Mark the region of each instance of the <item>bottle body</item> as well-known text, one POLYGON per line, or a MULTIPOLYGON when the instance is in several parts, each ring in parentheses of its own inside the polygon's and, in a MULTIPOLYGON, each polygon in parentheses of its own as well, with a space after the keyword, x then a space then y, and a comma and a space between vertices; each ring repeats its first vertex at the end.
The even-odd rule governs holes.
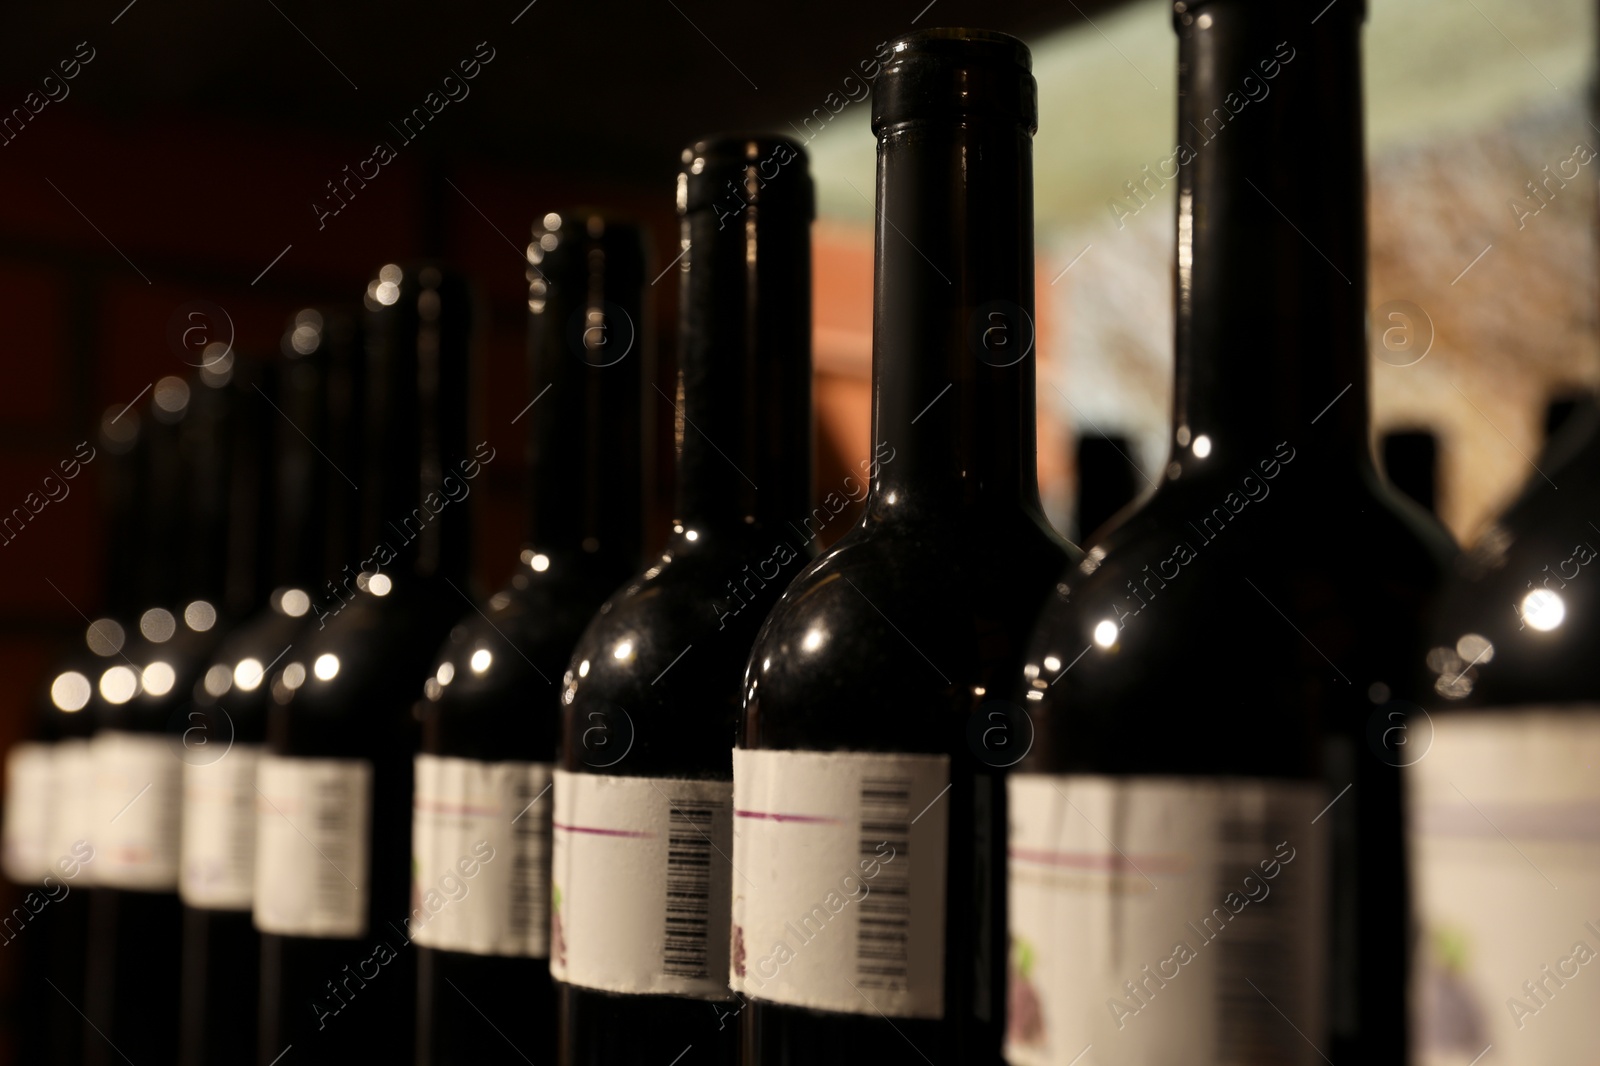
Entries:
POLYGON ((1399 1061, 1394 1018, 1381 1030, 1363 991, 1401 965, 1407 919, 1392 895, 1403 882, 1398 758, 1380 726, 1410 690, 1403 663, 1417 644, 1417 628, 1442 552, 1412 514, 1360 477, 1347 477, 1337 496, 1310 449, 1292 445, 1260 455, 1252 471, 1168 483, 1135 514, 1097 542, 1104 557, 1069 574, 1041 616, 1029 655, 1023 699, 1039 730, 1036 746, 1012 782, 1011 893, 1012 984, 1008 1058, 1020 1064, 1065 1062, 1095 1040, 1128 1050, 1131 1062, 1159 1062, 1179 1053, 1206 1061, 1319 1061, 1315 1051, 1281 1021, 1280 1008, 1325 1052, 1338 1004, 1359 1009, 1369 1037, 1399 1061), (1062 915, 1114 915, 1110 937, 1087 916, 1082 925, 1062 915), (1350 559, 1349 544, 1384 544, 1383 552, 1350 559), (1357 954, 1352 925, 1361 902, 1368 901, 1357 954), (1367 607, 1377 595, 1391 608, 1378 618, 1367 607))
POLYGON ((1014 1064, 1065 1063, 1091 1041, 1125 1049, 1130 1062, 1226 1062, 1405 1061, 1404 977, 1408 938, 1400 765, 1387 725, 1409 697, 1423 613, 1453 549, 1446 534, 1381 479, 1373 467, 1367 410, 1365 209, 1360 68, 1361 9, 1315 10, 1217 0, 1176 9, 1179 94, 1174 416, 1169 461, 1156 492, 1099 538, 1086 561, 1062 578, 1038 622, 1018 692, 1038 727, 1038 742, 1011 787, 1045 802, 1015 826, 1011 844, 1013 1017, 1006 1052, 1014 1064), (1328 164, 1308 174, 1284 164, 1315 143, 1328 164), (1111 934, 1089 922, 1050 922, 1049 915, 1112 913, 1111 934), (1236 86, 1271 86, 1241 111, 1236 86))
POLYGON ((440 909, 417 930, 419 1059, 442 1066, 553 1054, 556 1028, 555 995, 549 971, 552 775, 559 754, 559 675, 583 626, 617 578, 617 560, 572 553, 529 551, 511 586, 490 598, 484 614, 462 620, 440 654, 422 709, 422 744, 415 763, 412 829, 414 896, 440 909), (461 860, 482 870, 475 881, 461 876, 461 860))
POLYGON ((1597 1001, 1580 980, 1584 960, 1599 946, 1594 832, 1600 801, 1591 769, 1600 743, 1600 680, 1591 657, 1596 601, 1586 570, 1600 541, 1589 524, 1600 452, 1593 400, 1585 402, 1539 464, 1553 482, 1535 474, 1526 491, 1459 562, 1436 607, 1424 678, 1429 690, 1405 719, 1408 815, 1418 932, 1411 982, 1414 1062, 1429 1066, 1480 1053, 1491 1042, 1507 1063, 1586 1061, 1600 1052, 1592 1020, 1597 1001))
POLYGON ((787 526, 807 518, 810 487, 810 233, 812 190, 804 151, 786 138, 728 136, 698 143, 685 151, 677 191, 681 223, 679 388, 653 399, 679 425, 674 526, 661 555, 614 592, 584 630, 562 680, 563 745, 555 786, 551 967, 561 997, 558 1060, 566 1066, 650 1061, 682 1051, 681 1062, 729 1066, 737 1061, 736 1001, 726 985, 733 815, 730 743, 736 727, 744 664, 762 617, 813 550, 787 526))
POLYGON ((412 899, 410 810, 420 725, 414 704, 438 648, 470 595, 466 573, 472 484, 497 457, 487 442, 471 443, 469 401, 476 319, 472 289, 462 277, 436 265, 384 265, 368 286, 363 392, 365 399, 360 547, 322 594, 312 595, 305 637, 285 659, 268 711, 266 749, 258 761, 254 925, 262 937, 257 1063, 266 1066, 289 1047, 313 1049, 321 1062, 375 1055, 409 1063, 414 1057, 414 1026, 405 1022, 416 1002, 415 929, 429 918, 431 900, 412 899))
POLYGON ((414 896, 439 913, 418 928, 418 1062, 434 1066, 548 1059, 556 1046, 556 995, 549 969, 553 780, 560 744, 560 680, 574 645, 600 604, 638 564, 641 525, 642 381, 650 376, 650 344, 641 336, 644 257, 639 229, 592 210, 544 214, 529 245, 527 532, 517 568, 508 585, 466 614, 440 652, 421 704, 422 746, 416 759, 413 822, 414 896), (477 877, 463 880, 463 855, 477 877), (472 863, 470 856, 487 854, 494 860, 472 863))
POLYGON ((843 1045, 867 1057, 905 1060, 907 1042, 931 1062, 998 1062, 1003 1014, 1005 771, 1025 745, 1019 715, 1003 701, 1033 616, 1055 577, 1075 555, 1041 517, 1034 466, 1031 136, 1037 120, 1027 49, 1003 35, 933 30, 896 41, 874 92, 874 126, 879 142, 872 481, 865 517, 787 589, 752 648, 735 763, 734 867, 750 875, 734 883, 733 988, 747 998, 740 1016, 746 1061, 764 1064, 827 1063, 843 1045))
POLYGON ((144 560, 140 606, 104 663, 88 708, 96 727, 88 745, 93 776, 93 867, 83 1011, 90 1025, 83 1035, 85 1064, 116 1062, 120 1053, 156 1061, 176 1060, 182 926, 178 884, 184 745, 183 712, 192 691, 227 625, 227 548, 234 531, 229 490, 235 464, 254 454, 258 441, 238 428, 239 387, 232 357, 207 366, 191 378, 163 377, 152 388, 142 496, 144 560))

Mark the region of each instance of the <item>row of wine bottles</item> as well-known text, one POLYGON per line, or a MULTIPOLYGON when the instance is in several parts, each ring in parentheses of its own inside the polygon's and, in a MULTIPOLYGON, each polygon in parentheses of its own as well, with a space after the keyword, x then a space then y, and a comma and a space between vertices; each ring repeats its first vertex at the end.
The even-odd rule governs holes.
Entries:
POLYGON ((878 160, 872 436, 868 455, 839 491, 812 501, 810 315, 812 187, 802 146, 766 135, 708 138, 682 155, 678 390, 657 393, 644 367, 640 232, 598 211, 544 215, 528 248, 530 465, 526 546, 511 584, 480 602, 467 584, 469 495, 499 456, 471 432, 473 297, 464 279, 439 265, 384 266, 368 285, 364 319, 329 310, 298 315, 270 367, 219 353, 190 380, 163 379, 142 412, 108 413, 100 441, 133 475, 114 515, 108 610, 52 679, 43 735, 8 758, 4 863, 30 900, 0 926, 24 947, 41 1063, 517 1063, 795 1066, 838 1061, 1035 1064, 1593 1062, 1600 979, 1583 975, 1600 944, 1600 726, 1586 527, 1600 449, 1592 406, 1551 449, 1526 495, 1469 556, 1374 469, 1368 426, 1360 6, 1208 0, 1177 5, 1180 138, 1197 137, 1177 175, 1176 387, 1170 459, 1157 485, 1079 552, 1044 521, 1036 478, 1031 149, 1038 104, 1025 46, 984 30, 924 30, 894 42, 873 87, 878 160), (675 516, 663 550, 641 561, 642 411, 674 418, 675 516), (818 533, 864 483, 864 517, 823 552, 818 533), (1242 112, 1228 102, 1261 78, 1273 87, 1242 112))

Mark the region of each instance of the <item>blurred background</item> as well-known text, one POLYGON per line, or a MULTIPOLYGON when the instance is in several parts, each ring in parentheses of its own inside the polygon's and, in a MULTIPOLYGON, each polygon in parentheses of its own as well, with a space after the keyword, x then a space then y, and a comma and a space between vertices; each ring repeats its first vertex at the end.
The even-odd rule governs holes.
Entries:
MULTIPOLYGON (((20 735, 36 685, 55 654, 101 606, 100 463, 88 463, 64 496, 35 511, 42 479, 98 433, 102 414, 142 401, 161 376, 190 373, 210 342, 271 356, 293 311, 309 303, 356 303, 379 264, 430 254, 473 273, 490 306, 479 433, 512 460, 489 465, 476 493, 478 587, 496 588, 518 562, 521 474, 527 241, 546 212, 591 203, 638 217, 653 236, 650 291, 660 383, 672 392, 677 239, 672 182, 682 146, 708 132, 747 128, 788 133, 807 143, 819 189, 814 311, 819 499, 868 456, 874 144, 860 68, 887 40, 922 25, 980 25, 1016 33, 1032 46, 1042 115, 1035 143, 1041 479, 1051 520, 1079 538, 1155 475, 1165 458, 1170 389, 1176 46, 1164 0, 977 3, 973 0, 904 0, 843 10, 702 0, 534 0, 320 5, 284 0, 202 5, 161 0, 100 0, 11 11, 0 44, 0 323, 0 747, 20 735)), ((1366 35, 1375 446, 1464 543, 1535 470, 1549 400, 1597 379, 1593 230, 1600 130, 1590 123, 1596 12, 1581 0, 1371 0, 1366 35)), ((670 509, 671 419, 659 417, 653 530, 670 509)), ((0 950, 0 1003, 12 970, 0 950)))

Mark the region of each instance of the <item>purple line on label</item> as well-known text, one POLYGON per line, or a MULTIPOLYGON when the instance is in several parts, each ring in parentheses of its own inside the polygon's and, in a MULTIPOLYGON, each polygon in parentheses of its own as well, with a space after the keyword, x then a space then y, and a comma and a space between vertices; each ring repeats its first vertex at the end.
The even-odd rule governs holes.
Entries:
POLYGON ((650 838, 656 835, 648 832, 574 826, 560 823, 552 822, 553 828, 573 832, 605 836, 629 838, 650 838))
POLYGON ((819 816, 740 810, 735 810, 736 816, 742 818, 750 818, 783 822, 790 822, 810 824, 843 825, 843 820, 836 818, 819 816))

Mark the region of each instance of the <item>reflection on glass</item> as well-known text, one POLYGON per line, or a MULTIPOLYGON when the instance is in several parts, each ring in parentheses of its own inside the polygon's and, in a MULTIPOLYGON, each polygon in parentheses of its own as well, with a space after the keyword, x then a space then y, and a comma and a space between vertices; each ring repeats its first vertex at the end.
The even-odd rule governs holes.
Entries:
POLYGON ((205 600, 195 600, 186 606, 184 612, 184 619, 189 628, 196 632, 207 632, 215 625, 217 618, 217 612, 214 606, 205 600))
POLYGON ((149 663, 144 669, 142 675, 142 685, 147 694, 157 697, 163 696, 170 692, 176 680, 176 674, 172 665, 164 661, 159 660, 149 663))
POLYGON ((176 631, 176 620, 170 612, 162 608, 153 608, 144 612, 139 621, 140 632, 150 643, 162 643, 170 639, 176 631))
POLYGON ((1540 631, 1550 631, 1561 624, 1566 614, 1565 605, 1561 596, 1553 590, 1538 587, 1526 594, 1522 602, 1522 616, 1529 626, 1540 631))
POLYGON ((317 657, 313 665, 313 672, 316 678, 323 681, 330 681, 338 674, 340 663, 338 657, 331 653, 325 653, 317 657))
POLYGON ((78 671, 68 671, 57 676, 52 684, 51 691, 51 698, 56 707, 67 712, 75 712, 82 709, 87 703, 92 693, 92 688, 88 678, 78 671))
POLYGON ((118 665, 107 669, 100 678, 99 688, 102 698, 114 705, 119 705, 131 699, 138 689, 139 680, 133 669, 124 665, 118 665))

